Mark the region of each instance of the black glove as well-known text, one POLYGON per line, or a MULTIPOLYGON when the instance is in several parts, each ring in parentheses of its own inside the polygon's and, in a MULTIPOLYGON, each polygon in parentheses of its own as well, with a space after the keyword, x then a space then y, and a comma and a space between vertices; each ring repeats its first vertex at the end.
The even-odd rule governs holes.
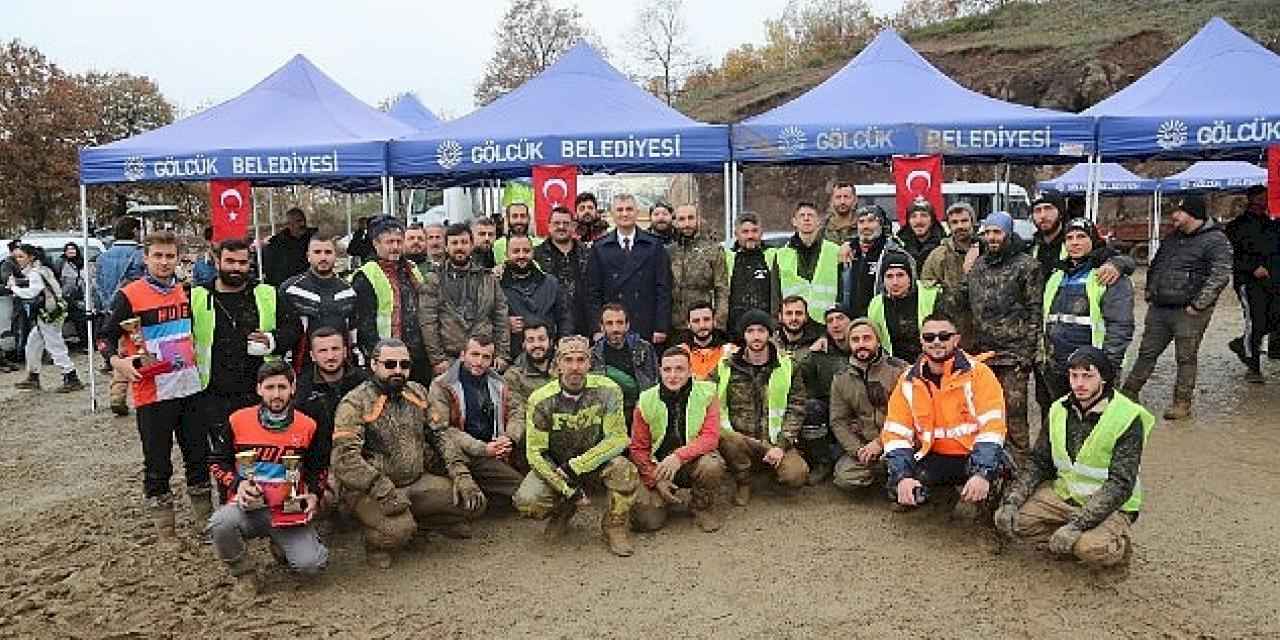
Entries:
POLYGON ((558 472, 563 475, 568 485, 573 488, 578 489, 580 488, 581 480, 579 476, 568 463, 558 467, 558 472))

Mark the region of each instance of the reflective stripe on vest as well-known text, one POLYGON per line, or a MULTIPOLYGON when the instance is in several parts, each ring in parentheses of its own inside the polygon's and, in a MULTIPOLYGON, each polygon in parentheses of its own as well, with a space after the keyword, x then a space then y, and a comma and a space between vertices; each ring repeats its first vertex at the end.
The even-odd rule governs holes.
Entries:
MULTIPOLYGON (((369 261, 360 267, 359 272, 364 273, 374 290, 376 301, 376 324, 379 338, 392 338, 392 314, 394 310, 394 295, 392 291, 390 281, 377 261, 369 261)), ((422 277, 420 272, 416 267, 411 270, 411 276, 421 285, 422 277)))
MULTIPOLYGON (((878 335, 881 345, 889 355, 894 355, 893 347, 885 316, 883 294, 877 294, 871 301, 868 307, 867 316, 878 335)), ((940 289, 934 286, 921 284, 917 289, 917 330, 921 327, 924 319, 933 313, 940 289)))
MULTIPOLYGON (((209 289, 201 286, 193 287, 191 294, 193 325, 193 334, 196 352, 196 362, 202 389, 207 388, 210 378, 212 362, 212 346, 217 316, 212 307, 212 302, 209 289)), ((258 318, 258 331, 265 333, 273 332, 276 327, 276 289, 267 284, 258 284, 253 289, 258 318)), ((276 358, 269 355, 266 359, 271 360, 276 358)))
POLYGON ((840 248, 834 243, 823 239, 817 264, 814 271, 812 281, 805 280, 798 275, 799 264, 798 253, 793 247, 785 247, 774 250, 774 258, 779 274, 782 296, 798 295, 804 298, 808 304, 809 315, 816 321, 824 322, 825 312, 835 304, 837 298, 839 271, 838 257, 840 248))
MULTIPOLYGON (((1141 406, 1119 393, 1115 393, 1090 434, 1086 437, 1073 463, 1066 449, 1066 433, 1067 411, 1064 399, 1053 403, 1049 412, 1050 441, 1053 461, 1058 473, 1053 486, 1057 495, 1065 501, 1070 501, 1082 506, 1102 485, 1108 478, 1112 454, 1116 442, 1124 433, 1135 417, 1141 417, 1144 445, 1155 423, 1155 417, 1141 406)), ((1140 479, 1135 477, 1134 489, 1128 500, 1119 508, 1123 511, 1138 512, 1144 499, 1140 479)))
MULTIPOLYGON (((661 383, 649 388, 640 394, 636 405, 650 430, 651 440, 651 457, 656 455, 665 437, 668 426, 668 411, 660 396, 661 383)), ((693 381, 686 404, 685 429, 685 441, 686 445, 696 440, 709 408, 716 396, 716 386, 709 382, 693 381)))
MULTIPOLYGON (((778 365, 771 373, 768 381, 767 398, 768 422, 768 437, 771 444, 777 444, 786 410, 792 377, 793 364, 790 357, 780 353, 778 357, 778 365)), ((727 391, 731 374, 727 358, 722 358, 718 368, 718 393, 721 405, 720 409, 721 427, 722 433, 734 433, 729 417, 727 391)))
POLYGON ((1046 283, 1043 295, 1043 319, 1046 326, 1052 322, 1091 326, 1091 345, 1097 348, 1102 348, 1105 338, 1105 323, 1101 308, 1102 298, 1108 288, 1098 282, 1091 270, 1085 277, 1085 291, 1089 306, 1089 314, 1088 319, 1070 314, 1050 314, 1052 304, 1065 276, 1065 272, 1057 269, 1046 283))

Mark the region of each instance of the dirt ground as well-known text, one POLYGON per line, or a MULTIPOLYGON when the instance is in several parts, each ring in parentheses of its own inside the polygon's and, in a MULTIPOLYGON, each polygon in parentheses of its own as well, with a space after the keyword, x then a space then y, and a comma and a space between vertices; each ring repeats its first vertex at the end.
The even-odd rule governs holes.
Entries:
MULTIPOLYGON (((350 637, 367 638, 575 637, 804 638, 808 637, 1057 638, 1280 638, 1280 586, 1274 542, 1280 526, 1280 484, 1274 463, 1280 428, 1265 417, 1280 412, 1280 364, 1267 363, 1273 378, 1267 387, 1241 384, 1239 365, 1224 345, 1241 328, 1238 305, 1224 295, 1206 339, 1194 420, 1157 426, 1142 467, 1148 502, 1135 530, 1136 550, 1128 577, 1095 574, 1071 562, 1049 560, 1030 548, 998 549, 990 530, 950 526, 944 509, 893 515, 879 495, 850 500, 829 486, 807 489, 793 498, 759 490, 749 508, 729 508, 723 531, 705 535, 682 517, 657 534, 638 536, 634 558, 610 557, 598 537, 599 502, 577 518, 570 539, 552 548, 540 544, 541 525, 507 513, 484 518, 470 541, 424 536, 387 572, 366 568, 358 532, 343 530, 327 536, 332 563, 324 576, 307 582, 272 566, 263 541, 253 546, 265 593, 253 606, 231 606, 225 597, 230 581, 208 547, 197 544, 184 504, 178 526, 189 542, 176 551, 157 548, 141 507, 141 454, 133 419, 85 414, 86 395, 25 394, 11 389, 19 374, 0 376, 0 404, 8 414, 0 433, 0 638, 350 637)), ((1173 365, 1170 349, 1143 397, 1158 414, 1168 404, 1173 365)))

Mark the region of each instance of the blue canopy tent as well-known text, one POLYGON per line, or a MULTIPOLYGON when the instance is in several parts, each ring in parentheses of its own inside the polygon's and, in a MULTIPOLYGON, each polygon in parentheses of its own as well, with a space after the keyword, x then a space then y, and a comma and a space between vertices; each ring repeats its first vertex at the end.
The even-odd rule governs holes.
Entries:
POLYGON ((1183 171, 1169 176, 1160 181, 1160 190, 1164 193, 1174 193, 1204 191, 1224 191, 1241 190, 1256 186, 1267 185, 1267 170, 1249 162, 1237 161, 1202 161, 1194 164, 1183 171))
POLYGON ((397 99, 388 110, 388 114, 397 120, 419 131, 426 131, 440 124, 443 121, 432 112, 413 93, 406 93, 397 99))
POLYGON ((1105 194, 1118 195, 1134 194, 1135 195, 1153 193, 1159 185, 1159 181, 1140 177, 1119 164, 1111 163, 1091 164, 1078 164, 1063 174, 1053 179, 1038 182, 1037 187, 1041 192, 1066 195, 1085 195, 1089 186, 1091 166, 1094 172, 1093 176, 1100 191, 1105 194))

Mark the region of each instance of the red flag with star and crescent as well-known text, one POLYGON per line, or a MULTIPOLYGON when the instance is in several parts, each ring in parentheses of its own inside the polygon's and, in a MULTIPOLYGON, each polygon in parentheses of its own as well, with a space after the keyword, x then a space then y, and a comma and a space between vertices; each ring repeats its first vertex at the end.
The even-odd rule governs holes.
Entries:
POLYGON ((572 213, 574 209, 574 200, 577 194, 576 187, 577 167, 572 165, 543 165, 532 167, 532 182, 535 203, 534 212, 534 234, 545 238, 549 233, 549 219, 552 209, 561 205, 572 213))
POLYGON ((920 196, 932 203, 935 217, 941 221, 944 213, 942 186, 943 182, 943 164, 941 155, 923 155, 921 156, 893 156, 892 167, 896 188, 896 202, 897 216, 901 225, 907 225, 906 210, 920 196))
POLYGON ((211 208, 212 242, 216 243, 229 238, 244 239, 247 235, 252 216, 251 183, 246 180, 209 181, 211 208))

